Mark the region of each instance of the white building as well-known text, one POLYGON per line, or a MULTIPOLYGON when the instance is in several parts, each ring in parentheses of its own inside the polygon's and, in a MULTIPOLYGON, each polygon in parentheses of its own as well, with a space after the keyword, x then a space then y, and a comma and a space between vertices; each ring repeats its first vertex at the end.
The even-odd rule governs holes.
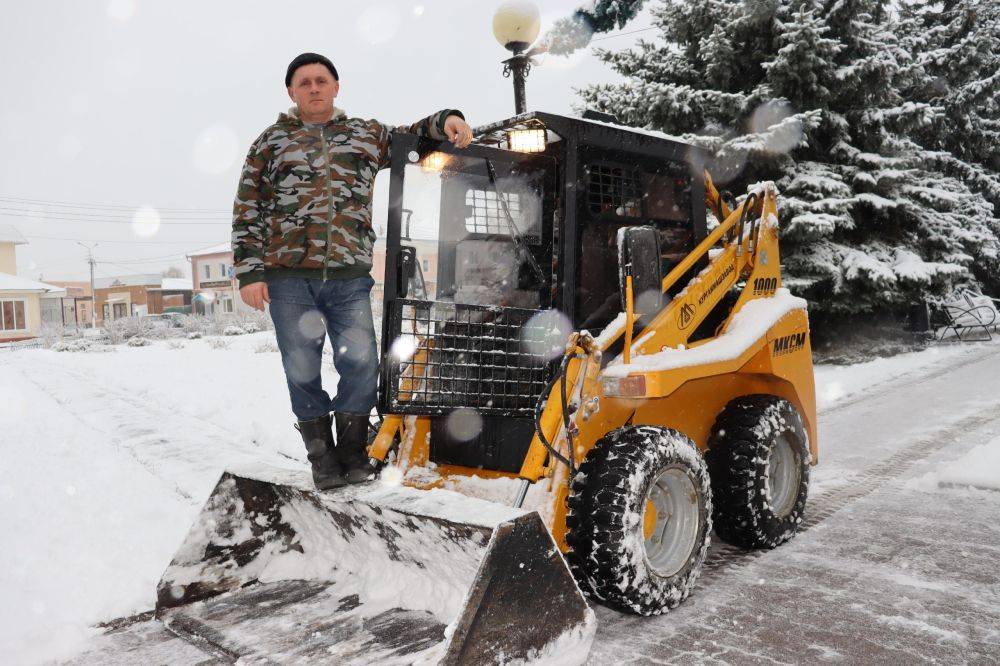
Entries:
POLYGON ((37 337, 43 322, 42 311, 54 307, 58 310, 62 308, 62 298, 66 296, 66 290, 61 287, 40 282, 17 275, 16 254, 16 246, 28 243, 16 228, 10 225, 0 225, 0 341, 10 341, 37 337))

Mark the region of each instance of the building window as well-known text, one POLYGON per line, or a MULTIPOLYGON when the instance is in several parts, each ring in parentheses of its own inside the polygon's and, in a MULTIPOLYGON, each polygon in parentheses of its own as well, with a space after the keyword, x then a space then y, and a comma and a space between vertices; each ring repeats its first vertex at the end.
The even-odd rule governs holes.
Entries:
POLYGON ((204 278, 206 279, 210 279, 211 275, 210 266, 211 265, 206 263, 204 266, 204 278))
POLYGON ((26 330, 25 317, 25 300, 2 300, 0 303, 0 330, 10 331, 11 330, 26 330))
POLYGON ((113 318, 116 319, 123 318, 127 316, 126 303, 113 303, 113 318))
POLYGON ((220 265, 219 263, 220 270, 219 276, 222 278, 226 277, 226 264, 222 263, 220 265))
POLYGON ((110 311, 109 306, 107 303, 103 304, 102 313, 102 318, 106 320, 110 318, 110 311))
POLYGON ((229 313, 234 313, 234 303, 232 299, 227 298, 222 301, 223 307, 224 312, 229 313))
POLYGON ((423 259, 422 262, 422 267, 423 271, 429 271, 429 260, 427 259, 423 259))

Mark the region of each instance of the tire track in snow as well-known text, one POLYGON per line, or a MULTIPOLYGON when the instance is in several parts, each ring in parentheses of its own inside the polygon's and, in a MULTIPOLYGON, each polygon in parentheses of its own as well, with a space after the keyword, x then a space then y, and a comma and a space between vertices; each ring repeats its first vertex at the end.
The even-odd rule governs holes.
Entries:
POLYGON ((33 359, 32 375, 21 372, 25 378, 59 403, 66 413, 89 428, 107 436, 113 447, 129 456, 155 476, 171 486, 174 492, 191 504, 199 504, 204 500, 205 488, 213 483, 228 465, 260 463, 268 454, 264 449, 252 450, 234 439, 230 431, 207 419, 179 408, 136 397, 124 390, 93 382, 94 378, 80 371, 33 359), (157 426, 178 420, 178 414, 186 424, 194 421, 197 425, 171 438, 157 426), (58 389, 67 385, 86 387, 86 392, 69 394, 58 389), (59 375, 72 381, 67 383, 58 381, 59 375), (57 378, 45 383, 45 376, 57 378))
POLYGON ((116 452, 122 452, 153 476, 166 484, 170 490, 190 504, 196 503, 193 496, 173 481, 164 477, 149 460, 145 459, 138 454, 134 447, 130 446, 127 438, 124 440, 113 431, 97 425, 72 409, 70 401, 54 393, 52 388, 36 380, 31 376, 21 373, 23 379, 33 385, 59 405, 68 416, 88 429, 107 437, 108 441, 116 452))
MULTIPOLYGON (((245 456, 249 449, 238 440, 233 439, 232 432, 214 421, 198 414, 184 409, 182 405, 172 403, 168 405, 164 404, 160 410, 161 414, 168 412, 182 415, 186 421, 196 421, 215 431, 222 441, 227 444, 234 450, 245 456)), ((150 403, 134 397, 134 395, 124 390, 113 390, 104 386, 105 393, 113 394, 115 398, 134 406, 138 411, 149 411, 150 403)), ((272 453, 286 460, 305 466, 308 462, 304 455, 298 457, 281 451, 260 448, 260 444, 253 444, 266 454, 272 453)), ((59 366, 61 370, 67 374, 84 380, 89 379, 85 374, 59 366)), ((258 458, 251 459, 259 462, 258 458)), ((150 434, 157 431, 150 430, 150 434)))

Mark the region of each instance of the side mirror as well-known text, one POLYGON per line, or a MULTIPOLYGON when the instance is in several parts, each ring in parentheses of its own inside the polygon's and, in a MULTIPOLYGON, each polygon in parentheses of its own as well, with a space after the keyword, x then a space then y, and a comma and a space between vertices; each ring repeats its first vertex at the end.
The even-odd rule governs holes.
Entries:
POLYGON ((416 249, 411 246, 400 246, 397 258, 397 297, 402 298, 406 298, 408 294, 408 289, 410 281, 415 277, 416 271, 416 249))
POLYGON ((662 284, 663 276, 659 233, 653 226, 634 226, 618 229, 618 261, 622 310, 626 310, 626 277, 631 275, 634 301, 636 310, 645 317, 649 317, 661 309, 663 303, 662 284))

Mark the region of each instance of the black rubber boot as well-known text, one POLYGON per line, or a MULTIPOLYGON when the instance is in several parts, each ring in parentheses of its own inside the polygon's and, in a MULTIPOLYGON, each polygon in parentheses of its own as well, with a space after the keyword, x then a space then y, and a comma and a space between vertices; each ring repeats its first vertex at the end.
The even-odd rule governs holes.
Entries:
POLYGON ((347 483, 360 483, 370 480, 374 474, 374 470, 370 463, 367 451, 369 423, 367 415, 356 415, 340 413, 335 413, 336 422, 337 442, 335 451, 338 462, 345 468, 347 483))
POLYGON ((347 479, 343 476, 341 466, 335 454, 332 430, 332 417, 328 414, 313 420, 305 421, 298 421, 295 426, 302 436, 307 452, 307 457, 311 464, 314 483, 318 490, 326 490, 343 486, 347 484, 347 479))

